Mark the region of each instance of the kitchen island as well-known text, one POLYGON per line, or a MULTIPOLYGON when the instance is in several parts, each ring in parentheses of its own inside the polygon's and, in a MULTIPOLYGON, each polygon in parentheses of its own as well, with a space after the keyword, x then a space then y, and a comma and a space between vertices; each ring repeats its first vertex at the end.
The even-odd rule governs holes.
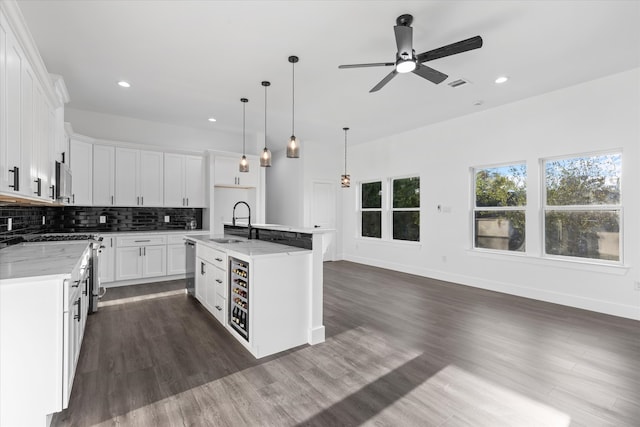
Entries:
POLYGON ((196 244, 195 290, 194 295, 200 302, 239 342, 257 358, 266 356, 310 342, 311 334, 312 250, 264 241, 227 235, 202 234, 184 237, 196 244))

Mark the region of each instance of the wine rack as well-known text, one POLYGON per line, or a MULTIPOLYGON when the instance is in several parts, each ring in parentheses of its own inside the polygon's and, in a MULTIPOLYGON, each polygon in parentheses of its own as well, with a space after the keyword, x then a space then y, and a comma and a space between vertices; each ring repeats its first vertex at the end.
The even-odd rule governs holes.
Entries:
POLYGON ((230 257, 229 260, 230 287, 229 302, 229 323, 245 340, 249 341, 249 267, 248 262, 230 257))

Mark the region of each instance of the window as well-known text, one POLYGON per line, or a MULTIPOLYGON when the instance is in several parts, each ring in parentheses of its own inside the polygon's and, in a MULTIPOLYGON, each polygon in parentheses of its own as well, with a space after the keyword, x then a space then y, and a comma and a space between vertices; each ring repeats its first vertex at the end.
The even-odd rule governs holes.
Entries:
POLYGON ((620 230, 621 216, 621 153, 613 153, 571 158, 544 160, 545 185, 544 208, 544 230, 545 254, 621 262, 620 230))
POLYGON ((392 179, 392 235, 394 240, 420 241, 420 177, 409 177, 411 178, 392 179))
POLYGON ((527 201, 526 194, 526 164, 515 164, 505 166, 474 169, 475 190, 474 205, 474 248, 525 252, 525 210, 527 201))
POLYGON ((361 234, 363 237, 382 238, 382 181, 361 183, 361 234))

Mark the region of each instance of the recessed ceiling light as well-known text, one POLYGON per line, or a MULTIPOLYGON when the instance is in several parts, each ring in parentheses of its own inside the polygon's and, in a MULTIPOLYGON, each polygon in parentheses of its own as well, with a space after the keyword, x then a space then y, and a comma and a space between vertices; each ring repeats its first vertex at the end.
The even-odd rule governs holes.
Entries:
POLYGON ((497 78, 496 77, 495 82, 497 84, 501 84, 506 82, 510 79, 506 76, 501 76, 497 78))
POLYGON ((212 122, 216 122, 216 119, 212 117, 211 117, 207 119, 209 120, 207 121, 212 122))
POLYGON ((118 81, 117 84, 121 87, 125 88, 129 88, 131 86, 130 83, 129 83, 125 81, 118 81))
POLYGON ((484 101, 482 100, 477 100, 472 104, 475 106, 479 106, 483 105, 484 101))

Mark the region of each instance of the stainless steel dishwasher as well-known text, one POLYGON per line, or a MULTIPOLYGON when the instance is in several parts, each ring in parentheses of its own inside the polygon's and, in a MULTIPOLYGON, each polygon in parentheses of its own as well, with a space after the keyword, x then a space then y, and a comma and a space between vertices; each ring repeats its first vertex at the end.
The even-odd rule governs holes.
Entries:
POLYGON ((195 273, 196 251, 195 243, 189 240, 185 240, 186 254, 185 258, 186 266, 186 289, 188 294, 195 296, 195 273))

